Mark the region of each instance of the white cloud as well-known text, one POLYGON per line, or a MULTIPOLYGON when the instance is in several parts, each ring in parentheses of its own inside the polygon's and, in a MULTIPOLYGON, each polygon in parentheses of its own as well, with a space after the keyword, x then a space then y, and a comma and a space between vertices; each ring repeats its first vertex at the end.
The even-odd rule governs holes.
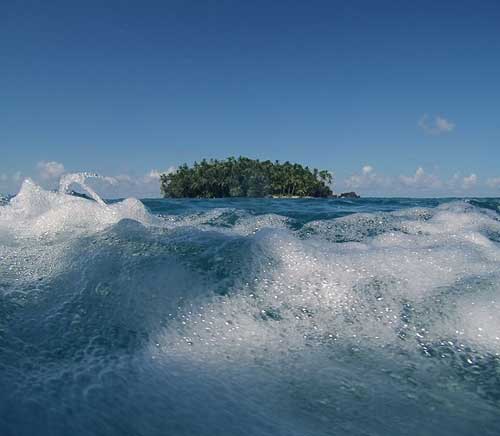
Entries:
POLYGON ((500 188, 500 177, 492 177, 494 178, 490 178, 486 181, 486 185, 491 188, 493 189, 497 189, 500 188))
POLYGON ((64 164, 54 161, 41 161, 37 163, 37 168, 39 172, 40 177, 44 180, 49 180, 58 179, 65 171, 64 164))
POLYGON ((423 167, 418 167, 413 175, 409 176, 402 175, 398 177, 402 185, 410 188, 419 190, 438 189, 442 187, 443 183, 437 175, 431 174, 426 173, 423 167))
POLYGON ((373 173, 374 169, 371 165, 364 165, 362 169, 362 173, 366 175, 372 173, 373 173))
POLYGON ((433 117, 431 117, 425 113, 418 122, 418 126, 425 132, 432 135, 438 135, 451 132, 455 129, 455 124, 452 122, 438 115, 433 117))
POLYGON ((0 193, 5 194, 12 194, 17 192, 20 186, 22 181, 25 177, 19 170, 15 172, 10 174, 6 173, 2 173, 0 176, 0 193))
POLYGON ((160 180, 161 172, 155 169, 152 169, 149 173, 144 176, 144 182, 154 181, 157 182, 160 180))
MULTIPOLYGON (((433 172, 427 172, 422 165, 409 174, 395 174, 391 175, 380 173, 372 164, 365 164, 358 171, 340 181, 336 187, 339 192, 355 191, 364 196, 443 196, 496 195, 500 187, 500 176, 487 179, 474 172, 462 174, 456 173, 450 177, 446 177, 433 172)), ((94 178, 89 178, 87 182, 98 194, 105 198, 120 198, 124 197, 151 198, 160 197, 160 177, 162 173, 169 173, 175 171, 176 167, 171 167, 164 171, 154 169, 138 175, 124 174, 119 174, 112 177, 94 178)), ((57 187, 57 180, 64 170, 64 165, 53 161, 42 161, 37 164, 38 175, 32 178, 52 189, 57 187)), ((0 174, 0 193, 17 193, 22 179, 34 175, 17 172, 0 174)))
POLYGON ((478 181, 478 178, 476 174, 473 173, 468 176, 464 177, 462 181, 462 187, 467 190, 468 189, 470 189, 476 186, 478 181))
POLYGON ((390 185, 391 181, 388 177, 381 175, 377 174, 373 166, 371 165, 365 165, 361 168, 361 172, 352 175, 345 180, 344 181, 345 190, 365 190, 369 192, 373 192, 380 191, 386 188, 390 185))
POLYGON ((104 198, 121 198, 125 197, 148 198, 160 197, 160 178, 161 174, 175 171, 175 167, 171 167, 164 171, 153 169, 143 175, 137 176, 126 174, 120 174, 102 179, 91 179, 87 182, 104 198))
POLYGON ((13 194, 17 193, 22 183, 25 179, 30 177, 37 183, 41 184, 44 188, 51 189, 57 188, 60 176, 65 172, 64 164, 54 161, 39 161, 36 165, 36 171, 32 171, 28 173, 17 171, 9 174, 5 173, 0 175, 0 191, 7 193, 13 194))
POLYGON ((362 195, 391 196, 444 196, 457 195, 457 196, 474 194, 478 195, 479 192, 485 193, 487 189, 500 188, 500 177, 487 179, 486 183, 480 183, 480 177, 475 173, 471 173, 467 176, 463 176, 458 173, 449 178, 446 178, 434 173, 429 173, 420 165, 413 174, 407 175, 391 176, 378 173, 372 165, 364 165, 360 171, 346 178, 340 185, 339 190, 355 190, 362 195))
POLYGON ((169 174, 176 171, 176 167, 171 166, 171 167, 164 171, 160 171, 156 169, 152 169, 149 173, 144 176, 143 180, 145 183, 153 181, 154 182, 158 184, 160 180, 160 176, 163 174, 169 174))
POLYGON ((438 115, 435 119, 436 128, 437 128, 439 132, 450 132, 454 130, 455 126, 455 124, 439 116, 438 115))
POLYGON ((445 185, 438 176, 426 172, 423 167, 418 167, 414 174, 409 175, 391 176, 377 173, 372 165, 366 165, 361 168, 360 173, 356 173, 348 177, 344 182, 345 189, 350 190, 357 190, 373 195, 400 195, 420 194, 434 190, 439 190, 445 185))
MULTIPOLYGON (((114 176, 96 177, 89 177, 84 182, 94 189, 98 194, 104 198, 113 198, 134 197, 139 198, 156 197, 160 197, 160 177, 162 173, 171 173, 177 169, 174 167, 170 167, 164 171, 153 169, 144 174, 139 175, 123 174, 119 174, 114 176)), ((57 189, 60 177, 66 173, 65 168, 63 164, 55 161, 41 161, 36 164, 36 174, 26 174, 19 171, 12 173, 0 173, 0 192, 14 194, 18 192, 23 180, 28 177, 32 177, 36 183, 40 184, 47 189, 57 189)), ((78 185, 74 184, 71 189, 79 190, 78 185)))

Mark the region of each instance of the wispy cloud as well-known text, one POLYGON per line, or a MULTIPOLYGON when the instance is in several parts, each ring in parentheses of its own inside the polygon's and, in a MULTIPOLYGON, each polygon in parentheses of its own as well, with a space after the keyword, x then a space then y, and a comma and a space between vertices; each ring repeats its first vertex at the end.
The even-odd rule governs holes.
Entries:
MULTIPOLYGON (((176 170, 176 167, 169 167, 164 171, 153 169, 144 174, 137 175, 129 174, 121 174, 99 178, 89 178, 86 182, 100 195, 105 198, 112 198, 135 197, 139 198, 154 197, 160 197, 160 177, 162 173, 168 173, 176 170)), ((13 194, 17 193, 23 180, 29 177, 47 189, 57 189, 59 182, 61 176, 67 172, 64 164, 56 161, 46 161, 45 160, 37 163, 33 171, 28 174, 17 171, 13 173, 0 173, 0 193, 8 193, 13 194)), ((78 186, 75 185, 70 188, 78 190, 78 186)))
POLYGON ((478 182, 478 178, 476 174, 473 173, 468 176, 463 177, 462 182, 462 187, 467 190, 472 188, 476 186, 478 182))
POLYGON ((425 113, 418 122, 418 125, 425 133, 433 135, 438 135, 452 132, 455 128, 455 124, 443 117, 438 115, 432 117, 425 113))
POLYGON ((128 174, 121 174, 101 179, 94 179, 88 181, 98 193, 105 198, 124 198, 122 197, 152 198, 160 196, 160 178, 161 174, 175 171, 175 167, 170 167, 164 171, 153 169, 143 175, 136 176, 128 174))
POLYGON ((14 172, 12 176, 12 180, 15 182, 20 182, 22 181, 24 177, 22 173, 23 172, 17 171, 15 172, 14 172))
POLYGON ((404 175, 400 175, 398 180, 403 186, 419 190, 438 189, 442 188, 443 184, 441 180, 437 175, 433 174, 427 174, 423 167, 418 167, 413 175, 408 176, 404 175))
POLYGON ((344 181, 345 189, 348 190, 357 190, 361 189, 376 190, 382 190, 386 188, 390 185, 391 181, 387 176, 381 175, 377 173, 372 165, 364 165, 359 173, 355 173, 350 176, 344 181))
POLYGON ((37 163, 37 168, 39 172, 40 177, 44 180, 48 180, 57 179, 65 172, 65 168, 63 164, 55 161, 41 161, 37 163))
MULTIPOLYGON (((337 191, 342 192, 354 190, 363 196, 452 196, 487 195, 496 196, 500 195, 500 175, 487 178, 473 172, 462 174, 458 172, 450 177, 444 176, 434 171, 428 171, 422 166, 418 166, 415 171, 408 174, 385 174, 377 170, 374 165, 366 163, 356 172, 338 181, 335 187, 337 191)), ((169 173, 176 170, 175 166, 164 170, 152 169, 146 173, 137 175, 123 173, 98 179, 91 178, 87 182, 98 194, 105 198, 121 198, 125 197, 150 198, 158 197, 160 193, 160 177, 162 173, 169 173)), ((54 161, 42 161, 37 163, 32 173, 27 174, 19 171, 0 174, 0 193, 10 193, 15 194, 26 177, 31 177, 38 183, 47 188, 57 188, 60 176, 64 173, 65 166, 61 163, 54 161)))
POLYGON ((414 173, 408 175, 402 174, 397 176, 391 175, 386 175, 378 173, 372 165, 364 165, 360 171, 346 178, 341 184, 341 189, 357 190, 362 195, 378 195, 427 196, 468 195, 493 189, 500 189, 500 177, 488 179, 487 181, 482 183, 478 175, 474 173, 464 176, 456 173, 451 177, 443 177, 438 174, 432 172, 428 172, 421 166, 417 167, 414 173))
POLYGON ((487 179, 486 184, 489 187, 495 189, 500 189, 500 177, 495 177, 487 179))

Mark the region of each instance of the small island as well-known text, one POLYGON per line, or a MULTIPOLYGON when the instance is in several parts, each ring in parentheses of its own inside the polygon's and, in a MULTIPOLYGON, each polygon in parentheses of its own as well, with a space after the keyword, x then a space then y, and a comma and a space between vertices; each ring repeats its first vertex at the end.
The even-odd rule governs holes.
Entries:
POLYGON ((332 174, 326 170, 310 169, 297 163, 264 161, 242 157, 237 158, 231 157, 224 160, 211 159, 195 162, 191 168, 186 164, 181 165, 175 172, 161 175, 161 191, 164 197, 175 198, 214 198, 237 197, 283 197, 292 198, 315 197, 334 197, 333 193, 329 186, 332 182, 332 174))

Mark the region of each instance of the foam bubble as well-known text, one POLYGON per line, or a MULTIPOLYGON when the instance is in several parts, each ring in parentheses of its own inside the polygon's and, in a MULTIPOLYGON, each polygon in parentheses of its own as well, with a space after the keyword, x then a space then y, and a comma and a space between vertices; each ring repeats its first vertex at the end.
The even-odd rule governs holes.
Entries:
POLYGON ((18 195, 0 208, 0 378, 8 393, 0 397, 0 415, 9 417, 6 424, 31 434, 40 423, 50 422, 52 434, 123 433, 124 428, 136 433, 221 434, 278 434, 365 434, 388 434, 396 428, 400 434, 426 434, 440 427, 442 434, 470 433, 481 427, 485 434, 496 434, 498 420, 499 316, 500 276, 498 272, 500 223, 496 212, 458 201, 436 207, 349 215, 342 218, 312 221, 300 228, 300 221, 273 213, 258 214, 230 206, 180 215, 152 216, 139 200, 129 199, 108 204, 64 194, 69 184, 60 192, 49 192, 27 180, 18 195), (380 409, 380 403, 388 404, 387 412, 380 409))
POLYGON ((16 238, 50 236, 65 233, 73 234, 88 233, 99 231, 125 218, 134 219, 142 223, 151 224, 159 220, 149 214, 144 206, 140 201, 131 198, 107 206, 103 201, 93 201, 59 192, 46 191, 29 179, 24 181, 18 194, 10 200, 9 204, 0 209, 0 236, 9 235, 16 238))
MULTIPOLYGON (((499 224, 497 219, 468 205, 453 204, 435 209, 416 209, 383 214, 358 214, 325 222, 312 222, 296 233, 286 228, 255 234, 253 248, 261 261, 254 265, 253 278, 247 286, 226 300, 205 303, 204 309, 186 317, 179 329, 189 342, 200 345, 200 353, 230 353, 234 350, 304 348, 316 338, 321 341, 331 339, 383 346, 391 344, 407 348, 411 337, 413 350, 419 352, 422 338, 456 338, 457 324, 428 308, 443 298, 450 303, 448 310, 452 314, 461 297, 443 295, 443 289, 452 289, 471 278, 496 274, 500 251, 498 245, 483 235, 487 231, 496 231, 499 224), (204 324, 208 318, 213 327, 207 329, 204 324)), ((181 344, 176 329, 167 332, 169 348, 174 342, 181 344)), ((468 334, 467 339, 472 343, 480 338, 468 334)), ((489 352, 496 352, 496 342, 491 342, 489 352)), ((464 323, 470 322, 460 315, 464 323)))

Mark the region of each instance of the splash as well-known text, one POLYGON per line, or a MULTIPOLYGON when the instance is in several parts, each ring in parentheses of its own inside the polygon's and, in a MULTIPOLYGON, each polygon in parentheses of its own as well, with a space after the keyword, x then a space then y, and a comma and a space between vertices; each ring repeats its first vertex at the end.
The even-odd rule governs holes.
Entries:
POLYGON ((123 219, 133 219, 146 224, 153 224, 157 219, 150 214, 139 200, 131 198, 108 205, 89 187, 85 183, 85 179, 90 176, 82 174, 63 176, 60 192, 53 192, 45 190, 28 178, 24 181, 18 194, 9 201, 0 211, 0 242, 2 237, 14 240, 33 237, 46 237, 50 238, 59 235, 65 235, 65 237, 78 237, 84 234, 96 233, 123 219), (90 201, 84 198, 64 194, 74 182, 80 184, 95 201, 90 201))
POLYGON ((84 172, 78 173, 71 173, 63 175, 60 180, 59 187, 59 192, 61 193, 68 194, 70 191, 70 187, 75 184, 79 185, 88 195, 98 203, 104 206, 105 202, 101 198, 86 182, 89 179, 97 179, 106 181, 112 184, 116 181, 110 177, 101 176, 96 173, 84 172))

